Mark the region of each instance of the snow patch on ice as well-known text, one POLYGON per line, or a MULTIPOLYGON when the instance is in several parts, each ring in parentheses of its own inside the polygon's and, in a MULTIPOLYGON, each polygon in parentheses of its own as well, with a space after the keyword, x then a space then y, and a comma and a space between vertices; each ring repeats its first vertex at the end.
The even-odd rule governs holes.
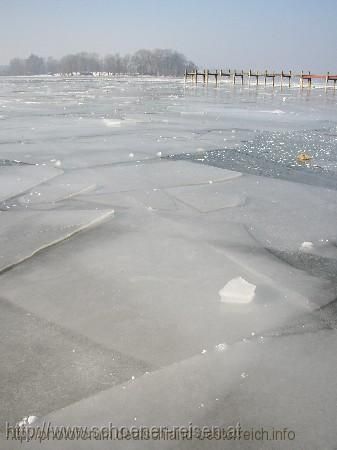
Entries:
POLYGON ((217 345, 216 344, 215 348, 217 351, 222 352, 226 350, 227 350, 228 347, 226 343, 221 343, 217 345))
POLYGON ((121 125, 121 121, 110 119, 103 119, 103 122, 105 126, 110 127, 120 127, 121 125))
POLYGON ((245 304, 252 302, 255 294, 256 286, 250 283, 241 277, 237 277, 229 281, 219 292, 220 297, 222 302, 226 303, 245 304))
POLYGON ((285 114, 285 111, 284 111, 278 109, 274 110, 262 110, 258 112, 263 113, 278 114, 278 115, 281 114, 285 114))
POLYGON ((313 243, 309 241, 306 241, 302 243, 300 247, 301 250, 309 250, 313 249, 313 243))

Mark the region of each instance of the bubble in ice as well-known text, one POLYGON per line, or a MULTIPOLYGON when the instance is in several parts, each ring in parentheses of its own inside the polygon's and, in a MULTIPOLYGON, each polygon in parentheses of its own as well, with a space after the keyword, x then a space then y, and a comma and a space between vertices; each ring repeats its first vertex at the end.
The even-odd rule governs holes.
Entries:
POLYGON ((129 158, 134 158, 134 153, 129 153, 129 158))

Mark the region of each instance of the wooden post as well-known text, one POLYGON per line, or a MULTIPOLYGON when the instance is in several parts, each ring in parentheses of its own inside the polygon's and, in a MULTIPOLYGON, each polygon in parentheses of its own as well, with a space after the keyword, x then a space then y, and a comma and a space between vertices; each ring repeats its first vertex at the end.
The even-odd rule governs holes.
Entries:
POLYGON ((329 77, 329 72, 327 72, 326 81, 325 85, 325 89, 327 89, 328 85, 329 77))
POLYGON ((218 70, 216 70, 214 75, 215 77, 216 88, 218 85, 218 70))
POLYGON ((259 71, 257 71, 256 75, 257 87, 259 84, 259 71))
POLYGON ((233 76, 233 83, 235 86, 236 82, 236 69, 234 69, 233 76))
POLYGON ((267 69, 265 72, 265 83, 264 83, 266 87, 267 81, 267 69))
POLYGON ((185 69, 185 74, 184 79, 186 84, 187 78, 187 69, 185 69))
POLYGON ((198 81, 197 77, 198 79, 198 72, 199 71, 195 70, 195 83, 196 85, 198 81))
POLYGON ((242 79, 242 83, 241 83, 243 86, 244 82, 244 73, 242 69, 241 75, 242 79))
POLYGON ((283 78, 284 74, 282 69, 281 76, 281 90, 283 86, 283 78))
POLYGON ((275 85, 275 72, 273 72, 273 89, 275 85))
POLYGON ((290 89, 291 85, 291 82, 292 72, 290 69, 289 74, 289 85, 288 85, 290 89))
POLYGON ((301 72, 301 79, 300 86, 302 90, 303 88, 303 69, 301 72))
POLYGON ((209 76, 209 71, 210 70, 206 69, 206 83, 208 86, 209 76))
POLYGON ((248 75, 248 86, 250 87, 251 74, 252 72, 250 68, 248 75))

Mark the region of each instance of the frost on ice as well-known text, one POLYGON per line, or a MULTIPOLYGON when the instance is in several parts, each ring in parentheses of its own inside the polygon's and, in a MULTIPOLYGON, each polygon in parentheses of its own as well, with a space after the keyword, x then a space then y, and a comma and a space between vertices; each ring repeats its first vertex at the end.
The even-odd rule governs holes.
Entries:
POLYGON ((227 303, 244 304, 248 304, 253 300, 255 293, 256 286, 250 283, 241 277, 237 277, 229 281, 219 292, 220 297, 222 302, 227 303))

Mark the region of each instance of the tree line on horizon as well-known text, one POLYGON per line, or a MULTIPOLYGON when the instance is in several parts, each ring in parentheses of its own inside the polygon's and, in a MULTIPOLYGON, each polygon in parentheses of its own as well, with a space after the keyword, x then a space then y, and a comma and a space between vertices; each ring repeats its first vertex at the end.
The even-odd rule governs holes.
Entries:
POLYGON ((95 53, 79 52, 81 53, 66 55, 59 59, 51 57, 45 58, 32 54, 27 59, 16 58, 12 59, 9 64, 2 72, 3 75, 32 75, 82 73, 105 72, 113 74, 129 74, 179 76, 183 75, 185 69, 191 71, 196 69, 196 65, 179 52, 169 49, 163 49, 147 50, 143 49, 135 52, 134 54, 122 56, 118 53, 106 55, 104 58, 95 53))

